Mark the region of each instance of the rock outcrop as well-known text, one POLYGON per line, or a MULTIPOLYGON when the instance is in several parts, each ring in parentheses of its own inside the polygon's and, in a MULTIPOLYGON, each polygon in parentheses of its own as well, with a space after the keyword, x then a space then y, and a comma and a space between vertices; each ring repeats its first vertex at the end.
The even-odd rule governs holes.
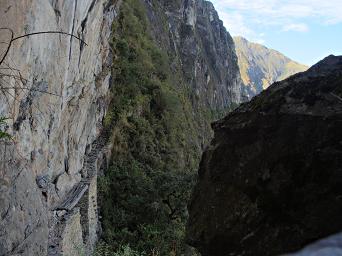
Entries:
POLYGON ((103 130, 101 124, 108 105, 108 94, 110 75, 111 54, 109 43, 112 23, 117 11, 120 1, 106 0, 48 0, 28 0, 20 1, 2 0, 0 4, 0 22, 2 28, 0 32, 0 46, 2 58, 13 33, 15 37, 35 32, 60 31, 75 35, 82 40, 65 35, 52 33, 27 37, 14 41, 0 69, 0 116, 9 117, 7 132, 13 136, 13 141, 0 142, 0 217, 0 255, 79 255, 80 249, 87 253, 91 250, 96 240, 97 221, 96 210, 96 172, 101 164, 104 143, 97 140, 103 130))
POLYGON ((316 240, 340 232, 342 228, 342 104, 342 57, 329 56, 305 72, 295 75, 284 81, 275 83, 268 89, 248 103, 243 104, 235 111, 222 120, 214 123, 215 137, 203 156, 199 172, 199 179, 189 206, 190 216, 188 225, 187 238, 190 243, 199 249, 203 256, 224 256, 228 255, 261 256, 274 255, 295 251, 316 240))
POLYGON ((290 59, 279 52, 268 48, 259 44, 250 42, 241 37, 234 37, 235 44, 241 76, 244 85, 242 88, 243 97, 250 99, 268 87, 275 82, 283 80, 294 74, 305 71, 309 68, 290 59))
POLYGON ((297 253, 284 255, 285 256, 338 256, 342 254, 342 233, 337 234, 324 239, 318 241, 306 247, 302 250, 297 253))

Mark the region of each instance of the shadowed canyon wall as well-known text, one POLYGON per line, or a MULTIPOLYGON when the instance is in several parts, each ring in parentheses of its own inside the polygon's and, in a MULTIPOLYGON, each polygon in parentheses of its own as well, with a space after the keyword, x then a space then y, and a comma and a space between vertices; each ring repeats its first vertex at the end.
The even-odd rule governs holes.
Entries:
MULTIPOLYGON (((195 188, 189 208, 188 241, 200 250, 203 256, 241 255, 252 256, 278 255, 298 250, 309 243, 341 231, 342 227, 341 217, 342 211, 342 177, 341 173, 342 153, 342 57, 329 56, 303 73, 295 75, 284 81, 275 83, 265 91, 248 103, 243 104, 236 110, 223 119, 213 124, 215 136, 202 158, 199 171, 199 180, 195 188)), ((341 246, 333 241, 340 241, 338 236, 329 243, 333 246, 341 246)), ((308 250, 320 250, 319 245, 308 250)))

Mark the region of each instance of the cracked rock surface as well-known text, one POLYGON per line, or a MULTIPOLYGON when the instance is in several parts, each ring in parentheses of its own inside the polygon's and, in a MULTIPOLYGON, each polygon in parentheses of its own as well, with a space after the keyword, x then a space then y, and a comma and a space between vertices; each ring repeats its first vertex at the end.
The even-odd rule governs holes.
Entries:
MULTIPOLYGON (((61 31, 75 35, 82 39, 87 45, 72 37, 58 34, 37 35, 23 38, 14 42, 1 68, 0 116, 9 117, 8 133, 13 135, 15 143, 0 143, 0 255, 47 255, 49 233, 53 225, 53 209, 66 200, 70 191, 82 181, 82 171, 87 154, 101 132, 101 124, 108 105, 111 54, 109 44, 112 22, 116 15, 118 1, 106 0, 28 0, 20 1, 2 0, 0 4, 0 23, 2 28, 9 28, 0 31, 0 42, 10 42, 10 28, 16 37, 29 33, 45 31, 61 31)), ((6 48, 6 44, 0 44, 1 55, 6 48)), ((92 172, 96 174, 96 170, 87 170, 92 172)))

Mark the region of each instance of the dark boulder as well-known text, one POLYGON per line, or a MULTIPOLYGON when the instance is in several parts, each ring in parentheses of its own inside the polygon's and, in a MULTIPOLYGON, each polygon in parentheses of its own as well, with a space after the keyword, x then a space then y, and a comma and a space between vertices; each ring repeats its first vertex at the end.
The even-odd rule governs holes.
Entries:
POLYGON ((190 216, 187 231, 187 239, 189 243, 199 249, 203 256, 249 255, 258 256, 275 255, 295 251, 312 242, 342 230, 342 57, 329 56, 306 72, 295 75, 284 81, 273 84, 270 88, 248 103, 244 104, 224 119, 213 124, 215 137, 203 156, 199 172, 199 178, 189 208, 190 216))

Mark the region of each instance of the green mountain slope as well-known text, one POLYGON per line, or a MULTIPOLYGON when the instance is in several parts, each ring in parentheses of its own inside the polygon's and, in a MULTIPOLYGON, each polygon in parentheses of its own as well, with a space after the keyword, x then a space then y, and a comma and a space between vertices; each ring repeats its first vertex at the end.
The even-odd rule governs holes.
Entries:
POLYGON ((113 130, 111 139, 113 147, 111 164, 99 181, 100 199, 104 243, 99 246, 97 255, 195 255, 184 241, 185 224, 187 220, 187 204, 195 178, 202 150, 206 146, 212 135, 210 123, 224 114, 239 103, 240 91, 238 64, 232 39, 219 21, 217 13, 209 2, 200 0, 189 6, 188 1, 163 1, 125 0, 122 5, 118 19, 113 25, 113 55, 112 104, 105 121, 107 127, 113 130), (189 15, 182 15, 184 8, 189 15), (120 254, 111 254, 117 250, 120 254))
POLYGON ((259 44, 250 42, 241 37, 234 37, 234 40, 240 69, 241 77, 245 86, 245 95, 250 98, 258 94, 263 90, 269 87, 274 82, 283 80, 296 73, 305 71, 309 68, 290 59, 277 51, 268 48, 259 44))

